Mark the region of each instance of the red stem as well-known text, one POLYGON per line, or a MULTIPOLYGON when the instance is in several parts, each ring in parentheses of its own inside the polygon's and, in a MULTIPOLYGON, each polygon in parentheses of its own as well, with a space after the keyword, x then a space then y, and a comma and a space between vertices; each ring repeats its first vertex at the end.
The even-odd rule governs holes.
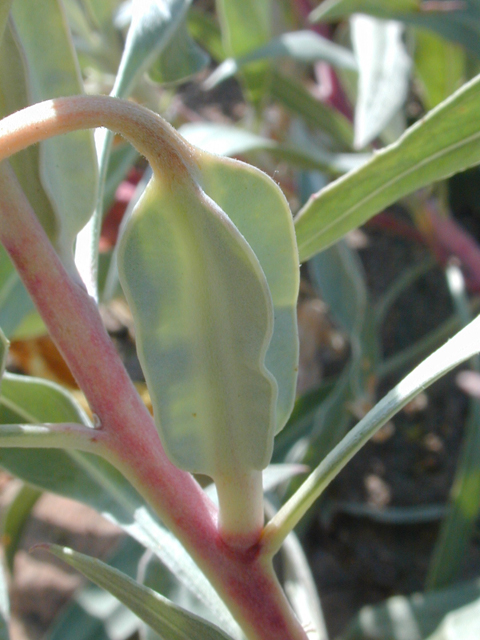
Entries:
MULTIPOLYGON (((167 458, 160 441, 154 422, 137 393, 103 326, 97 307, 81 283, 73 281, 60 261, 9 167, 3 163, 0 167, 0 237, 52 336, 101 424, 102 439, 109 451, 107 458, 120 469, 182 542, 216 588, 249 638, 253 640, 307 640, 306 633, 295 617, 274 575, 270 558, 263 553, 260 543, 247 550, 234 550, 226 546, 218 534, 215 508, 191 475, 176 468, 167 458)), ((101 106, 109 98, 74 98, 55 101, 61 105, 60 129, 69 130, 104 124, 101 120, 101 106), (88 124, 79 125, 83 105, 91 117, 88 124), (68 117, 69 103, 73 109, 73 117, 68 117), (88 102, 97 106, 88 112, 88 102)), ((32 142, 32 135, 42 140, 57 132, 49 119, 44 128, 25 116, 25 129, 31 127, 22 144, 15 145, 15 135, 9 137, 8 145, 13 152, 32 142)), ((185 171, 184 155, 165 145, 164 153, 176 170, 185 171)), ((17 139, 24 134, 19 123, 17 139)), ((159 119, 152 113, 150 123, 159 119)))

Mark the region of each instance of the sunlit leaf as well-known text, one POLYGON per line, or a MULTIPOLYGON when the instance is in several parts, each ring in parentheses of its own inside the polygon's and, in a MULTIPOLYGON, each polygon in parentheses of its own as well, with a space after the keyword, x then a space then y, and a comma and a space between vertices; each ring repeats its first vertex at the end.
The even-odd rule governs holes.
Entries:
POLYGON ((229 636, 223 633, 220 629, 185 611, 154 591, 141 585, 126 575, 98 560, 64 547, 53 545, 41 545, 52 553, 80 572, 99 586, 107 590, 130 609, 160 635, 164 640, 190 640, 195 637, 204 640, 229 640, 229 636))
POLYGON ((480 78, 476 77, 411 128, 396 142, 378 153, 359 169, 339 179, 311 198, 296 217, 296 228, 300 257, 303 261, 335 242, 350 230, 357 227, 387 206, 407 194, 425 185, 477 164, 480 160, 480 130, 477 117, 480 104, 479 92, 480 78))
POLYGON ((411 63, 402 40, 404 29, 400 22, 392 21, 385 21, 356 13, 350 20, 350 29, 353 48, 357 59, 359 76, 357 102, 355 108, 354 133, 354 147, 362 148, 372 141, 386 126, 403 105, 407 96, 411 63))

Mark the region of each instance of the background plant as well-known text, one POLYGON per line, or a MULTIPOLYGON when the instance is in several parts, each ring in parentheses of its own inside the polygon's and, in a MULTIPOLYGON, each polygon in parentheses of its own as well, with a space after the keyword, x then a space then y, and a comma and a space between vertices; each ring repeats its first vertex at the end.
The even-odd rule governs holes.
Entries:
MULTIPOLYGON (((264 534, 278 540, 298 521, 322 489, 361 444, 428 383, 478 350, 474 325, 397 386, 344 438, 349 429, 375 402, 375 386, 382 376, 416 361, 460 325, 469 323, 469 306, 454 265, 446 270, 457 310, 449 324, 390 361, 382 358, 378 331, 394 298, 422 272, 418 268, 405 272, 374 309, 356 252, 345 243, 333 243, 396 200, 478 162, 477 4, 472 0, 463 4, 407 2, 323 2, 312 18, 339 22, 338 28, 314 27, 307 21, 308 3, 276 3, 273 21, 271 3, 217 3, 217 15, 198 5, 188 11, 188 2, 164 3, 171 13, 160 12, 157 3, 133 3, 128 32, 128 5, 119 13, 117 3, 46 2, 40 7, 22 0, 1 3, 3 19, 12 10, 2 41, 2 115, 43 99, 81 93, 77 56, 89 91, 134 98, 180 122, 186 115, 176 111, 173 85, 206 67, 206 50, 216 62, 227 61, 206 78, 209 88, 236 72, 248 102, 240 127, 209 123, 183 124, 182 133, 195 145, 226 154, 250 157, 271 174, 281 164, 281 183, 293 202, 304 203, 295 225, 302 263, 311 258, 311 278, 350 341, 350 358, 339 377, 299 400, 291 420, 277 439, 274 460, 306 463, 318 469, 268 525, 264 534), (425 110, 442 105, 399 140, 406 126, 405 104, 413 76, 416 98, 425 110), (317 74, 329 74, 332 90, 322 103, 304 88, 313 63, 317 74), (357 168, 310 200, 331 178, 357 168), (142 76, 147 69, 152 79, 167 85, 161 92, 142 76), (372 148, 394 143, 368 161, 372 148), (468 79, 474 78, 451 99, 441 103, 468 79), (355 104, 352 116, 346 96, 355 104)), ((99 156, 98 187, 95 176, 96 159, 89 135, 81 133, 74 138, 56 138, 11 160, 18 179, 64 263, 69 266, 65 248, 89 218, 95 202, 96 212, 76 241, 76 263, 93 296, 105 299, 117 290, 116 258, 98 264, 97 250, 100 222, 117 185, 138 157, 129 147, 118 145, 112 152, 109 134, 96 140, 99 156)), ((164 563, 150 562, 144 579, 170 599, 215 621, 232 635, 238 633, 210 587, 173 538, 144 508, 137 494, 112 469, 76 452, 2 449, 2 465, 30 484, 84 500, 117 522, 164 563)), ((427 595, 419 607, 417 600, 401 600, 403 608, 418 621, 411 637, 428 637, 447 610, 474 601, 477 592, 473 585, 454 585, 459 562, 478 513, 476 403, 473 399, 465 450, 458 472, 454 503, 445 525, 430 573, 429 588, 452 587, 449 591, 427 595)), ((89 422, 71 397, 52 384, 5 375, 2 385, 2 423, 89 422)), ((454 224, 448 227, 448 185, 442 184, 405 202, 418 228, 439 253, 456 255, 475 277, 475 247, 454 224)), ((39 319, 9 260, 2 254, 0 324, 8 336, 39 331, 39 319)), ((284 547, 284 563, 293 603, 312 602, 306 616, 322 635, 321 616, 302 553, 294 538, 284 547)), ((12 536, 37 494, 29 488, 13 504, 7 518, 12 536)), ((376 633, 395 638, 389 605, 373 612, 376 633)), ((453 623, 475 617, 475 604, 453 615, 453 623)), ((349 632, 351 637, 369 633, 362 617, 349 632)), ((100 564, 78 559, 99 581, 100 564)), ((299 468, 283 467, 272 483, 283 481, 299 468)), ((66 615, 85 619, 78 609, 66 615)), ((114 559, 121 567, 127 552, 114 559)), ((102 623, 95 633, 108 633, 102 623)), ((442 626, 433 637, 442 637, 442 626)))

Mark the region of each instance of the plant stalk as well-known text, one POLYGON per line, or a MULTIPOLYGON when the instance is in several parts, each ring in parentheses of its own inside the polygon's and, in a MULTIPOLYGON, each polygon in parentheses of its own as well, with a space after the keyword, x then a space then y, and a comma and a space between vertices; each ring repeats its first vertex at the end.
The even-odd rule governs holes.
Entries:
MULTIPOLYGON (((8 165, 4 163, 0 165, 0 238, 16 267, 56 343, 99 420, 108 452, 105 457, 125 475, 185 546, 213 584, 250 640, 306 640, 306 633, 294 615, 273 572, 271 556, 259 542, 244 550, 227 545, 219 534, 216 509, 190 474, 180 470, 171 463, 164 452, 153 420, 139 397, 104 328, 96 305, 81 282, 73 280, 60 261, 8 165)), ((90 97, 82 96, 51 101, 30 107, 10 116, 0 123, 0 160, 29 145, 57 134, 79 129, 106 125, 132 141, 158 171, 170 166, 172 176, 195 169, 189 145, 167 124, 156 115, 136 105, 100 96, 90 97), (160 150, 158 158, 150 154, 152 136, 156 136, 156 145, 160 150)))

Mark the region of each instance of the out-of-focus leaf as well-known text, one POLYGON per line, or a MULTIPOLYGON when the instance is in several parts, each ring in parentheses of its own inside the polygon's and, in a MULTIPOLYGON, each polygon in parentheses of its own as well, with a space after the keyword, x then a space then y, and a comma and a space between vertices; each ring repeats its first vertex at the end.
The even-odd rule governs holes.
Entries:
POLYGON ((179 129, 180 133, 191 143, 200 148, 220 155, 237 156, 259 151, 269 151, 274 157, 285 160, 301 169, 314 169, 329 172, 333 174, 342 174, 359 167, 369 158, 369 154, 332 153, 313 145, 308 147, 297 144, 282 143, 263 137, 241 128, 233 126, 210 123, 194 123, 184 125, 179 129))
POLYGON ((474 602, 452 612, 447 615, 437 631, 430 636, 427 640, 476 640, 480 635, 480 598, 474 602))
MULTIPOLYGON (((222 41, 225 52, 231 58, 239 58, 265 45, 272 38, 272 0, 216 0, 216 6, 221 26, 222 41)), ((259 61, 244 70, 243 74, 252 100, 256 103, 263 96, 268 88, 269 64, 263 61, 259 61)))
POLYGON ((323 21, 336 21, 345 17, 353 13, 367 13, 382 18, 389 18, 396 14, 403 14, 419 10, 421 0, 326 0, 309 15, 312 22, 323 21))
MULTIPOLYGON (((451 588, 427 593, 419 593, 408 596, 397 596, 390 598, 380 605, 363 607, 342 635, 340 640, 423 640, 431 634, 438 626, 447 613, 474 601, 480 596, 480 580, 467 583, 461 583, 451 588)), ((455 636, 440 636, 437 640, 453 640, 455 636)), ((459 640, 466 640, 467 636, 459 636, 459 640)))
POLYGON ((385 21, 356 13, 350 20, 350 27, 352 42, 358 65, 358 96, 355 108, 354 131, 354 148, 363 148, 375 138, 388 124, 403 105, 407 96, 411 62, 402 40, 404 29, 400 22, 392 21, 385 21))
POLYGON ((10 612, 10 605, 8 587, 8 583, 3 566, 0 566, 0 640, 9 640, 10 636, 9 632, 10 612))
POLYGON ((443 38, 425 29, 416 29, 415 34, 415 51, 414 58, 416 71, 421 83, 423 103, 427 109, 431 109, 447 98, 462 85, 464 79, 466 58, 464 50, 457 44, 450 43, 443 38))
MULTIPOLYGON (((89 583, 75 593, 72 600, 61 613, 48 632, 46 640, 112 640, 127 640, 137 630, 141 623, 137 616, 133 613, 114 596, 93 584, 89 583)), ((126 537, 119 548, 109 560, 109 565, 131 577, 136 577, 138 565, 146 550, 130 537, 126 537)))
POLYGON ((444 37, 461 45, 476 56, 480 58, 480 7, 477 0, 460 0, 456 3, 449 0, 441 0, 435 3, 435 7, 428 7, 428 3, 424 4, 419 0, 332 0, 327 2, 323 2, 311 15, 312 20, 335 21, 357 12, 370 14, 379 18, 399 20, 411 25, 431 30, 444 37))
POLYGON ((272 40, 268 44, 237 59, 230 58, 223 62, 212 74, 205 83, 205 88, 210 89, 235 74, 238 70, 255 61, 266 59, 287 57, 299 62, 310 63, 320 60, 328 62, 333 65, 349 69, 356 69, 357 67, 355 59, 351 51, 334 43, 310 30, 286 33, 272 40))
POLYGON ((325 248, 399 198, 425 185, 477 164, 480 160, 480 131, 477 114, 480 103, 479 92, 480 78, 476 77, 411 128, 395 143, 379 152, 359 169, 339 179, 311 198, 296 217, 296 228, 300 257, 302 262, 325 248))
POLYGON ((206 67, 209 62, 209 57, 207 53, 198 46, 190 36, 185 23, 182 23, 178 28, 173 38, 149 70, 149 74, 152 80, 159 83, 168 83, 184 81, 206 67))
POLYGON ((41 545, 79 571, 94 583, 108 591, 124 604, 153 629, 165 640, 190 640, 195 637, 204 640, 232 640, 218 628, 185 611, 154 591, 141 585, 123 573, 98 560, 73 551, 73 550, 55 545, 41 545))
POLYGON ((32 510, 42 493, 42 491, 28 485, 23 485, 19 490, 13 500, 9 505, 3 519, 3 538, 5 550, 5 558, 9 569, 12 574, 15 553, 18 549, 24 529, 32 510))
POLYGON ((1 41, 8 18, 8 16, 12 2, 12 0, 0 0, 0 41, 1 41))
MULTIPOLYGON (((82 93, 83 89, 76 58, 62 6, 57 0, 47 0, 41 3, 31 3, 26 0, 20 0, 13 3, 11 11, 15 34, 25 61, 29 97, 32 102, 38 102, 45 99, 82 93)), ((42 182, 49 196, 55 215, 55 225, 56 246, 62 258, 67 262, 72 259, 73 244, 77 233, 86 223, 92 215, 96 185, 96 158, 91 131, 80 131, 42 142, 40 153, 40 173, 42 182)))
MULTIPOLYGON (((122 528, 144 546, 151 549, 178 579, 214 612, 218 621, 229 633, 231 628, 234 634, 237 627, 225 606, 178 540, 163 527, 152 515, 139 495, 118 471, 105 461, 95 456, 74 451, 38 449, 0 449, 0 464, 14 475, 35 486, 85 503, 122 528)), ((33 424, 48 422, 83 422, 88 424, 88 419, 70 395, 57 385, 41 380, 6 374, 3 382, 0 403, 0 424, 22 423, 29 422, 33 424)))
POLYGON ((279 72, 272 71, 271 91, 272 96, 283 104, 288 110, 301 117, 307 125, 317 128, 324 132, 343 147, 351 148, 353 137, 353 128, 348 119, 337 111, 317 100, 309 93, 301 83, 279 72))
POLYGON ((6 360, 8 352, 9 343, 3 332, 0 327, 0 386, 1 388, 1 383, 3 376, 6 364, 6 360))

